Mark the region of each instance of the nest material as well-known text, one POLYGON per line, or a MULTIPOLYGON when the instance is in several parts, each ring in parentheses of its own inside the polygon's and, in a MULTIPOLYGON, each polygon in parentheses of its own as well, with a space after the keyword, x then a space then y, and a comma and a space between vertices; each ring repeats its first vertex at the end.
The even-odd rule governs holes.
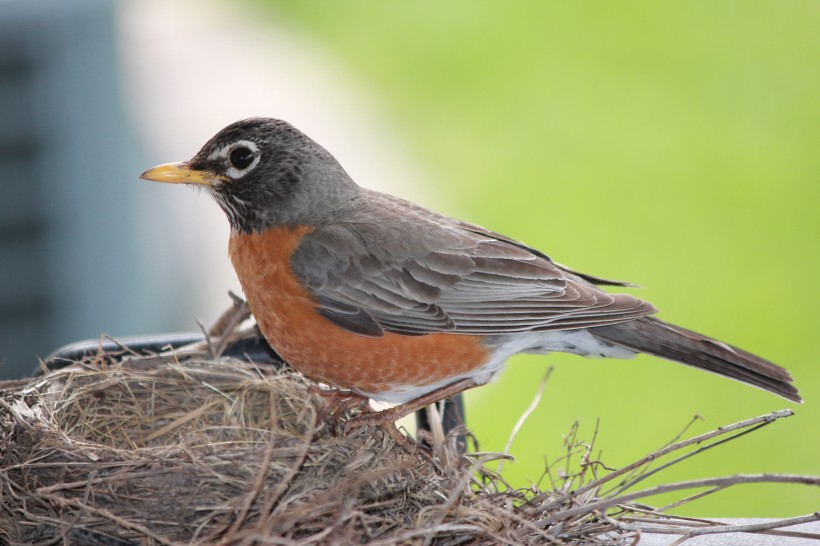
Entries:
MULTIPOLYGON (((316 422, 317 411, 324 403, 301 375, 286 369, 260 368, 242 361, 165 356, 105 364, 89 362, 49 373, 2 395, 0 451, 3 460, 0 505, 0 542, 42 544, 63 540, 71 544, 287 544, 303 541, 327 544, 384 543, 417 543, 431 540, 440 544, 530 542, 526 535, 515 538, 507 534, 527 523, 512 508, 516 493, 479 495, 473 487, 476 460, 456 455, 454 437, 439 443, 435 459, 422 449, 410 454, 379 427, 363 427, 341 437, 325 422, 316 422)), ((544 532, 535 528, 525 533, 544 540, 544 532)))
MULTIPOLYGON (((143 358, 128 357, 119 362, 94 358, 31 380, 0 383, 0 544, 86 544, 91 545, 232 544, 617 544, 632 541, 642 521, 671 521, 645 507, 624 504, 646 493, 623 495, 623 481, 612 496, 601 495, 602 486, 616 478, 638 483, 653 460, 684 447, 696 445, 733 430, 769 422, 784 415, 764 416, 666 447, 625 468, 599 479, 591 445, 574 440, 567 445, 567 456, 580 458, 580 472, 553 480, 553 491, 512 490, 485 463, 504 454, 458 455, 455 436, 432 435, 432 454, 420 448, 411 454, 380 427, 363 427, 342 435, 326 419, 316 419, 325 402, 302 376, 286 368, 258 367, 243 361, 213 358, 201 350, 143 358)), ((781 481, 819 484, 818 478, 784 477, 781 481)), ((683 490, 687 484, 671 484, 670 490, 683 490)), ((680 521, 672 521, 672 532, 682 529, 680 521)), ((717 486, 719 478, 698 485, 717 486)), ((772 481, 769 475, 753 481, 772 481)))

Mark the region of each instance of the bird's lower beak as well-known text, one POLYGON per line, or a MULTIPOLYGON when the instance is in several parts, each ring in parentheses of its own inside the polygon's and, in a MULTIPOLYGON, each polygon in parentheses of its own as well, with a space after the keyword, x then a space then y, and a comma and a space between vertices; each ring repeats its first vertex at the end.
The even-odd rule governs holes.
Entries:
POLYGON ((179 162, 160 165, 144 172, 140 177, 142 179, 166 183, 181 184, 179 183, 194 184, 200 184, 208 186, 213 186, 222 181, 216 174, 206 170, 200 170, 191 168, 189 164, 185 162, 179 162))

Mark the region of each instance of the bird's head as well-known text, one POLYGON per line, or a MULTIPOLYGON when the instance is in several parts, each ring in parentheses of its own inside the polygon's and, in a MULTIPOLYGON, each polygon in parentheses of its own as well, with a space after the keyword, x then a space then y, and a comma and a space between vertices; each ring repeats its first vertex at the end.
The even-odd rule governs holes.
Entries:
POLYGON ((286 122, 269 118, 251 118, 236 122, 224 128, 213 137, 188 161, 160 165, 143 173, 140 178, 159 182, 191 184, 209 191, 227 215, 233 230, 240 232, 256 232, 272 227, 303 224, 319 225, 326 216, 352 199, 358 188, 331 154, 304 134, 286 122))

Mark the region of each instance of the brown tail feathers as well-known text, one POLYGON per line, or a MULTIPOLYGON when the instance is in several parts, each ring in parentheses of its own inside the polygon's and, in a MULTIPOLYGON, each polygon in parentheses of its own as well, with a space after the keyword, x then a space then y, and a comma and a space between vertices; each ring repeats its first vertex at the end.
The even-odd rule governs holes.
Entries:
POLYGON ((716 373, 763 389, 795 402, 802 402, 799 392, 792 384, 792 378, 786 370, 770 362, 743 350, 705 336, 651 317, 645 317, 638 319, 613 325, 591 328, 590 332, 602 339, 636 351, 645 353, 716 373))

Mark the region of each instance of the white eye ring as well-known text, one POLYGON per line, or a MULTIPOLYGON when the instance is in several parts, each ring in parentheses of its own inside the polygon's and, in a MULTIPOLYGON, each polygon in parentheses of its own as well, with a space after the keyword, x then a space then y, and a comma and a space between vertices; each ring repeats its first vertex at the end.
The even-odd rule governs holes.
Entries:
POLYGON ((233 179, 240 179, 256 167, 260 160, 260 155, 258 151, 258 145, 252 141, 246 140, 240 140, 222 148, 216 154, 212 154, 214 159, 222 159, 228 166, 226 172, 227 176, 233 179), (253 160, 248 166, 242 169, 238 169, 232 165, 229 158, 232 151, 241 147, 249 149, 253 154, 253 160))

